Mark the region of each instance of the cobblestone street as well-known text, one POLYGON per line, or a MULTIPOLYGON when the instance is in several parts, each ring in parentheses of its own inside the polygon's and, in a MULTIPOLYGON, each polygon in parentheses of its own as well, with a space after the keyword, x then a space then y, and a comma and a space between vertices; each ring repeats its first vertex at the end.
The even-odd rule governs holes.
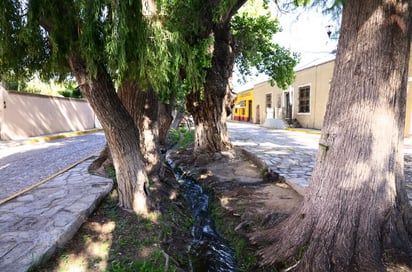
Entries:
POLYGON ((0 149, 0 200, 9 196, 56 173, 87 156, 97 153, 103 148, 106 140, 103 132, 97 132, 99 133, 87 134, 75 137, 59 139, 48 142, 35 144, 12 146, 3 145, 0 149))
MULTIPOLYGON (((93 159, 89 159, 62 173, 30 191, 0 205, 0 271, 4 272, 26 271, 32 266, 44 258, 53 254, 56 249, 68 241, 77 231, 103 197, 109 193, 112 187, 112 180, 96 176, 90 175, 87 169, 93 159)), ((22 145, 17 142, 2 142, 0 150, 0 200, 4 200, 11 195, 36 183, 101 150, 105 142, 104 134, 101 132, 69 138, 65 138, 38 144, 22 145)))
MULTIPOLYGON (((229 122, 228 127, 232 143, 245 149, 254 154, 266 163, 267 167, 272 171, 276 172, 285 178, 286 181, 299 193, 304 194, 305 189, 309 184, 317 152, 320 135, 318 131, 308 130, 304 132, 270 129, 261 127, 250 123, 229 122)), ((412 140, 405 138, 405 172, 407 192, 410 202, 412 202, 412 140)))

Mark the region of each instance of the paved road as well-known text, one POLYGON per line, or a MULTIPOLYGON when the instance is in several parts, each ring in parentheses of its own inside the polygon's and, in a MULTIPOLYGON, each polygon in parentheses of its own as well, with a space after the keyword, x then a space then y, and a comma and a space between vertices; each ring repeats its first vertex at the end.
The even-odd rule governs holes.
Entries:
POLYGON ((21 145, 17 146, 3 145, 0 146, 0 200, 5 198, 15 193, 52 175, 87 156, 97 153, 103 148, 105 141, 104 132, 88 134, 75 137, 55 140, 49 142, 29 145, 21 145))

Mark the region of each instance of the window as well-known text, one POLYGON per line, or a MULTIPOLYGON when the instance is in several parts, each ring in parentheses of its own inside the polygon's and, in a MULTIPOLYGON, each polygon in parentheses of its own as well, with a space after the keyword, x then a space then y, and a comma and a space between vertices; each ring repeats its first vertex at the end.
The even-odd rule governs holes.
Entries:
POLYGON ((272 108, 272 94, 268 93, 270 94, 266 94, 266 108, 272 108))
POLYGON ((310 111, 310 86, 299 87, 299 113, 309 113, 310 111))

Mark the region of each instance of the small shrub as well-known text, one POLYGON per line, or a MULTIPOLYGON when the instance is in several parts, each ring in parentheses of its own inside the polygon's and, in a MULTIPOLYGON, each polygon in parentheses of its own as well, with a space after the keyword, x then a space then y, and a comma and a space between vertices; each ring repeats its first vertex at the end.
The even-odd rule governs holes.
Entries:
POLYGON ((81 91, 79 87, 68 86, 65 90, 58 91, 59 94, 65 97, 76 98, 81 98, 83 97, 81 91))
POLYGON ((177 145, 178 148, 186 148, 190 146, 190 145, 194 143, 194 131, 190 130, 185 127, 181 127, 177 129, 170 129, 169 132, 169 137, 171 145, 177 145))

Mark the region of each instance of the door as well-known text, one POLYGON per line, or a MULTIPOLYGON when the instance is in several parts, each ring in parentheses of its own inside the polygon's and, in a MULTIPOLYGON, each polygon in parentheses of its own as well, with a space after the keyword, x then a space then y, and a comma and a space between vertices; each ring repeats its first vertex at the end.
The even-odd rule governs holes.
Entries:
POLYGON ((288 122, 289 124, 292 120, 292 106, 290 102, 290 94, 291 93, 287 92, 285 94, 285 106, 286 110, 285 114, 285 118, 288 122))
POLYGON ((252 113, 252 102, 250 99, 248 102, 248 116, 247 121, 249 122, 253 122, 252 113))

